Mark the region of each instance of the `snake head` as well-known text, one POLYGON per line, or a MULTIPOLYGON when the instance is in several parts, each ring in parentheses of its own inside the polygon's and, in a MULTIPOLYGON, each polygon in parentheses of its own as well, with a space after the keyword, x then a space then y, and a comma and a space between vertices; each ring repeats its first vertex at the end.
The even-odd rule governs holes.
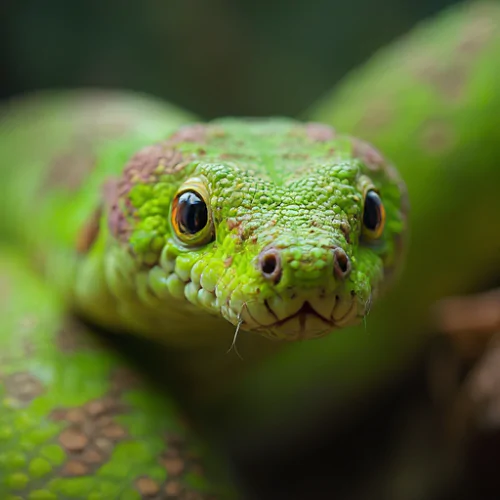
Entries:
MULTIPOLYGON (((406 201, 404 185, 396 171, 373 147, 359 140, 337 134, 332 128, 318 124, 306 124, 287 119, 259 120, 223 119, 206 124, 186 126, 164 142, 141 151, 129 161, 108 212, 111 233, 133 261, 132 271, 146 276, 139 297, 147 297, 151 308, 181 310, 188 305, 185 321, 202 311, 225 320, 244 331, 256 332, 271 338, 294 340, 320 337, 336 329, 357 323, 367 314, 374 300, 400 265, 406 228, 406 201)), ((135 282, 131 273, 126 282, 135 282)))

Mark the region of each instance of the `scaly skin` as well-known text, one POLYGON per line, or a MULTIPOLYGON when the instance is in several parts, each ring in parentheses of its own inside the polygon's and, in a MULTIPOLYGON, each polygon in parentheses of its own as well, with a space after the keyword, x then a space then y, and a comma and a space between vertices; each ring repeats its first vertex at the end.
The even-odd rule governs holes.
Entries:
MULTIPOLYGON (((46 272, 79 312, 107 328, 132 331, 172 345, 208 345, 225 336, 229 341, 236 328, 288 340, 318 337, 362 319, 383 284, 383 277, 393 271, 400 259, 405 228, 403 186, 395 170, 369 145, 334 133, 331 128, 284 119, 250 121, 227 119, 183 128, 159 142, 141 148, 144 137, 129 133, 123 138, 107 140, 76 192, 62 189, 38 195, 36 226, 31 242, 41 252, 46 272), (194 189, 206 202, 209 221, 194 241, 183 241, 172 225, 171 214, 177 192, 194 189), (383 201, 386 218, 382 235, 372 236, 363 225, 364 196, 376 189, 383 201), (271 259, 273 272, 265 270, 271 259)), ((11 152, 12 164, 23 170, 23 152, 11 152)), ((82 167, 77 162, 65 165, 69 173, 82 167)), ((58 118, 64 122, 66 110, 58 118)))
MULTIPOLYGON (((173 398, 163 387, 160 392, 145 381, 130 361, 88 328, 67 317, 60 299, 39 281, 19 253, 4 247, 0 254, 0 449, 0 498, 8 500, 99 499, 235 498, 230 483, 220 471, 213 451, 209 453, 186 423, 173 398)), ((42 163, 55 153, 46 142, 48 132, 55 129, 64 136, 56 135, 62 142, 55 145, 57 149, 84 132, 86 140, 80 154, 91 156, 98 144, 88 140, 93 136, 109 136, 124 130, 124 115, 139 121, 140 128, 130 122, 128 129, 146 135, 160 124, 171 127, 187 119, 187 114, 175 113, 172 108, 136 96, 119 94, 88 95, 83 100, 71 93, 28 102, 17 107, 17 120, 25 113, 36 121, 36 117, 51 111, 44 130, 27 120, 23 136, 37 151, 26 148, 25 156, 42 163), (103 97, 108 111, 90 130, 81 126, 89 120, 89 106, 93 101, 101 107, 103 97), (50 120, 61 109, 65 110, 67 120, 62 125, 50 120)), ((68 188, 70 178, 59 175, 56 181, 68 188)), ((5 134, 2 138, 2 159, 8 157, 5 134)), ((21 217, 24 198, 17 197, 19 212, 10 212, 21 217)), ((8 139, 16 145, 19 135, 10 129, 8 139)), ((25 173, 41 164, 25 162, 25 173)), ((24 188, 29 193, 31 176, 26 174, 24 188)), ((135 346, 134 357, 139 358, 144 354, 135 346)), ((78 156, 65 156, 67 165, 78 156)))
POLYGON ((4 249, 0 254, 1 333, 0 340, 0 498, 7 500, 100 499, 183 498, 188 499, 233 498, 229 485, 216 485, 206 472, 218 474, 213 455, 208 461, 207 452, 181 417, 175 401, 170 397, 149 387, 127 360, 89 330, 65 317, 56 296, 29 274, 23 261, 11 251, 4 249))
MULTIPOLYGON (((236 328, 250 335, 290 340, 314 338, 360 320, 401 260, 405 226, 405 190, 395 170, 369 144, 337 133, 329 127, 283 119, 252 121, 228 119, 182 127, 172 134, 172 112, 164 122, 138 105, 128 124, 118 112, 120 97, 111 98, 104 110, 105 97, 77 94, 51 102, 41 100, 9 109, 2 123, 2 163, 7 175, 2 199, 12 216, 11 235, 21 241, 69 308, 106 328, 154 338, 171 347, 189 347, 229 345, 236 328), (207 221, 194 237, 178 231, 177 193, 195 192, 206 201, 207 221), (367 201, 376 191, 382 200, 379 230, 366 223, 367 201), (24 112, 35 119, 24 127, 24 112)), ((4 491, 34 498, 48 496, 86 498, 90 491, 135 498, 149 488, 163 492, 169 487, 168 468, 161 460, 166 444, 157 437, 165 423, 159 415, 171 418, 174 432, 179 419, 144 389, 115 388, 118 360, 108 351, 65 352, 53 329, 29 329, 28 337, 33 343, 33 360, 23 358, 15 328, 10 326, 2 336, 4 349, 14 361, 3 363, 2 386, 6 396, 2 427, 7 444, 1 483, 4 491), (59 454, 53 464, 45 454, 48 445, 59 454), (142 404, 155 406, 143 412, 142 404)))
MULTIPOLYGON (((443 258, 438 261, 439 269, 433 268, 431 273, 422 272, 422 254, 413 252, 411 270, 414 288, 405 289, 405 293, 392 294, 379 314, 375 311, 368 319, 368 327, 373 334, 368 336, 365 329, 349 330, 345 336, 340 333, 317 342, 300 345, 301 350, 287 349, 285 360, 274 359, 275 369, 260 371, 258 378, 248 378, 250 390, 258 389, 258 394, 240 386, 237 391, 240 399, 232 408, 236 413, 226 414, 223 422, 234 423, 241 436, 241 424, 245 422, 245 434, 251 438, 250 424, 258 423, 257 428, 268 417, 272 420, 278 414, 278 422, 283 422, 283 409, 287 414, 286 421, 290 423, 290 408, 297 422, 301 425, 300 415, 296 406, 285 405, 287 392, 297 402, 311 411, 313 401, 310 397, 310 388, 314 387, 324 403, 332 400, 332 383, 336 383, 335 402, 344 408, 350 403, 349 397, 374 386, 394 367, 407 362, 409 356, 420 344, 416 335, 402 335, 402 331, 409 333, 420 331, 427 306, 434 298, 454 291, 465 290, 479 283, 486 270, 494 269, 495 242, 484 236, 490 223, 487 216, 476 225, 471 220, 476 214, 476 207, 488 207, 486 214, 497 211, 491 197, 492 191, 496 191, 496 184, 491 182, 492 163, 477 161, 477 145, 484 155, 479 158, 495 157, 497 141, 492 141, 493 128, 489 126, 488 116, 483 112, 477 114, 477 121, 481 126, 474 138, 475 156, 465 155, 461 164, 460 153, 463 143, 452 142, 454 148, 423 155, 421 149, 414 150, 408 156, 408 131, 434 113, 437 100, 424 101, 420 99, 418 105, 422 115, 414 116, 403 111, 398 120, 393 122, 394 128, 402 131, 400 135, 391 133, 392 129, 386 128, 389 157, 397 157, 397 151, 401 152, 400 157, 414 168, 424 169, 429 177, 441 162, 451 165, 459 164, 465 167, 466 163, 483 164, 484 168, 474 180, 483 182, 472 189, 464 182, 461 175, 454 177, 445 169, 437 181, 444 187, 452 180, 449 191, 433 192, 427 189, 422 196, 419 190, 415 190, 419 205, 425 207, 423 213, 435 218, 441 211, 444 195, 448 193, 446 199, 449 212, 463 214, 465 218, 448 219, 445 224, 437 224, 433 235, 442 241, 431 248, 425 244, 434 239, 429 237, 429 220, 426 216, 414 218, 413 222, 418 228, 420 251, 425 250, 424 255, 433 255, 437 248, 444 248, 452 237, 461 243, 464 224, 468 229, 468 236, 476 245, 467 248, 462 245, 454 258, 443 252, 437 252, 443 258), (410 326, 401 312, 408 311, 406 300, 416 304, 415 310, 411 309, 410 326), (275 411, 270 404, 278 395, 281 399, 281 413, 275 411), (447 274, 450 270, 455 270, 464 262, 471 264, 460 269, 465 272, 455 273, 451 280, 447 274), (475 211, 463 210, 463 199, 474 205, 475 211), (307 405, 303 404, 300 392, 302 387, 307 395, 307 405), (394 310, 402 310, 398 315, 394 310), (412 118, 405 122, 405 117, 412 118), (277 372, 281 378, 276 379, 277 372)), ((97 190, 77 190, 77 195, 83 192, 90 197, 94 197, 91 204, 73 195, 76 207, 82 207, 80 212, 74 209, 75 219, 68 217, 64 227, 52 237, 47 238, 55 228, 33 224, 33 231, 24 232, 25 236, 36 233, 37 227, 44 227, 35 237, 39 248, 43 250, 41 234, 45 233, 50 248, 56 242, 76 243, 67 236, 86 227, 83 236, 92 235, 92 218, 88 218, 90 206, 94 206, 101 193, 97 190)), ((343 119, 340 113, 337 118, 346 120, 347 129, 354 123, 351 118, 366 112, 364 100, 373 96, 372 85, 388 69, 382 60, 372 74, 368 72, 358 77, 361 81, 366 79, 366 86, 351 81, 348 85, 361 90, 358 95, 359 101, 343 101, 345 94, 341 92, 337 105, 342 109, 350 108, 343 119)), ((480 70, 474 69, 482 82, 493 82, 499 73, 493 67, 492 47, 498 38, 494 35, 492 40, 477 52, 486 54, 483 60, 479 59, 480 70)), ((19 183, 15 192, 23 199, 32 201, 41 184, 39 177, 25 175, 23 181, 17 176, 19 183), (31 185, 25 186, 26 177, 34 180, 31 185)), ((399 96, 398 102, 412 102, 413 88, 420 89, 422 83, 414 79, 403 79, 401 86, 395 86, 395 97, 399 96)), ((472 105, 465 108, 458 106, 450 109, 449 120, 465 131, 471 111, 475 109, 472 105)), ((448 29, 442 32, 445 41, 454 30, 454 25, 467 24, 469 12, 450 19, 448 29)), ((470 103, 484 102, 484 91, 479 84, 469 90, 470 103)), ((131 147, 131 151, 116 150, 116 154, 121 157, 133 153, 138 147, 150 142, 145 136, 131 147)), ((85 366, 76 365, 76 378, 85 379, 88 373, 85 366)), ((71 265, 71 261, 64 268, 59 284, 64 288, 71 265)), ((435 28, 429 27, 432 32, 441 33, 443 24, 437 23, 435 28)), ((386 88, 392 88, 391 73, 387 73, 386 88)), ((14 221, 28 220, 23 210, 18 210, 20 217, 14 221)), ((8 343, 14 340, 14 330, 9 330, 7 338, 8 343)), ((155 141, 159 139, 154 128, 149 138, 155 141)), ((392 79, 399 81, 400 72, 394 70, 392 79)), ((85 249, 89 238, 83 238, 80 248, 85 249)), ((401 48, 401 58, 405 61, 406 48, 401 48)), ((323 121, 330 121, 330 114, 324 114, 323 121)), ((25 209, 21 201, 16 200, 18 208, 25 209)), ((110 323, 117 324, 115 316, 108 319, 110 323)), ((425 45, 429 41, 425 38, 417 43, 425 45)), ((143 319, 137 325, 146 330, 143 319)), ((425 186, 417 181, 417 186, 424 190, 425 186)), ((113 154, 108 152, 106 158, 113 158, 113 154)), ((35 137, 39 137, 39 127, 35 132, 35 137)), ((48 213, 58 206, 48 207, 48 213)), ((438 46, 442 44, 441 40, 434 41, 438 46)), ((40 149, 32 148, 38 155, 40 149)), ((41 252, 50 257, 51 252, 41 252)), ((55 475, 62 473, 57 468, 55 475)), ((31 118, 24 121, 27 126, 31 118)), ((102 283, 97 280, 98 288, 102 283)), ((23 141, 24 150, 27 143, 23 141)))
POLYGON ((240 440, 246 438, 244 446, 266 441, 269 437, 295 440, 303 428, 318 427, 318 415, 329 415, 322 425, 331 427, 370 404, 412 364, 433 330, 430 311, 435 301, 443 297, 476 291, 488 286, 500 275, 500 234, 498 230, 500 209, 498 156, 500 152, 500 130, 496 125, 500 108, 500 4, 496 2, 479 2, 457 6, 424 23, 398 41, 377 53, 367 64, 353 73, 309 112, 310 118, 328 123, 369 140, 396 164, 407 186, 412 207, 409 222, 411 234, 407 263, 398 284, 374 309, 362 327, 347 329, 339 335, 327 337, 320 342, 295 345, 273 357, 230 392, 230 398, 207 401, 218 422, 224 414, 224 429, 240 440), (241 436, 241 426, 248 430, 241 436))

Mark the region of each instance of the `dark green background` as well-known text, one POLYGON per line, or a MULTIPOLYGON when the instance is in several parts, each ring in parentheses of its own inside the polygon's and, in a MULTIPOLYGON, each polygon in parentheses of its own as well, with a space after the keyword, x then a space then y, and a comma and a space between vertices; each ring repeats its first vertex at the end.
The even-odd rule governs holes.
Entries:
POLYGON ((451 0, 346 0, 275 0, 148 0, 144 1, 110 0, 1 0, 0 5, 0 62, 4 72, 0 84, 0 98, 34 89, 54 87, 97 86, 129 88, 158 95, 206 117, 228 114, 247 115, 298 114, 349 70, 366 59, 376 49, 412 27, 417 21, 455 2, 451 0))

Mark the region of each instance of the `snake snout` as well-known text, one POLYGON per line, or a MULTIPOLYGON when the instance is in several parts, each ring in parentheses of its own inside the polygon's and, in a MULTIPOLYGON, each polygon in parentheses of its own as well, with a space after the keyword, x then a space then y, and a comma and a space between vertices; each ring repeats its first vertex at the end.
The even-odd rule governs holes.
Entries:
MULTIPOLYGON (((279 283, 282 277, 283 271, 283 258, 281 250, 275 247, 270 247, 261 251, 258 260, 258 267, 263 277, 275 285, 279 283)), ((351 271, 351 261, 347 254, 341 247, 336 246, 332 249, 327 250, 331 253, 332 257, 329 265, 333 267, 333 274, 338 281, 344 281, 349 275, 351 271)), ((310 266, 313 260, 308 254, 303 265, 310 266)), ((285 256, 285 261, 287 260, 285 256)))

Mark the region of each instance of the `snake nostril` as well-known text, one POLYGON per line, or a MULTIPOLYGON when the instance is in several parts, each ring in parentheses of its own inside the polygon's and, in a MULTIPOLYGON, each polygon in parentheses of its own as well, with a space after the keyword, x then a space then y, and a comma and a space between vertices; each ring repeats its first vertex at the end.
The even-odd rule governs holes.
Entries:
POLYGON ((276 284, 280 281, 281 277, 281 262, 280 255, 278 251, 274 249, 267 249, 260 253, 259 260, 259 265, 263 276, 267 279, 272 280, 276 284))
POLYGON ((351 270, 351 263, 349 258, 343 249, 337 247, 334 250, 334 271, 336 276, 341 279, 345 279, 349 274, 351 270))

